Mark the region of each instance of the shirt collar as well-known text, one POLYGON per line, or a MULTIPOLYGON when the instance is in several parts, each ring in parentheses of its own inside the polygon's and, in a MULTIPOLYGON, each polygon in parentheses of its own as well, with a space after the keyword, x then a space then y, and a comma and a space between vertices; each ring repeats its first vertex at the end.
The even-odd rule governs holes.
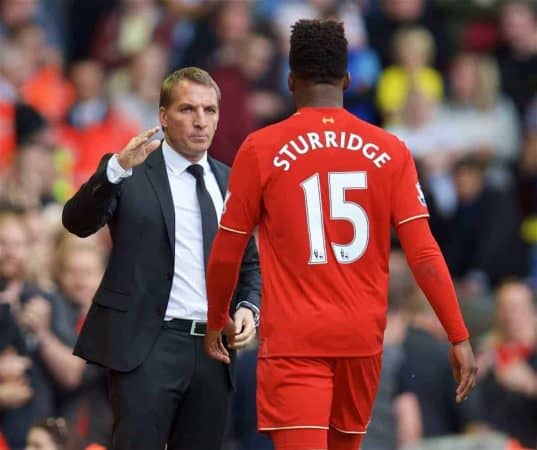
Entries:
MULTIPOLYGON (((171 147, 164 138, 162 143, 162 147, 163 155, 165 162, 167 168, 173 173, 178 175, 184 172, 193 163, 188 160, 182 155, 178 152, 171 148, 171 147)), ((205 152, 200 160, 196 163, 200 165, 204 168, 204 174, 211 171, 208 161, 207 153, 205 152)))

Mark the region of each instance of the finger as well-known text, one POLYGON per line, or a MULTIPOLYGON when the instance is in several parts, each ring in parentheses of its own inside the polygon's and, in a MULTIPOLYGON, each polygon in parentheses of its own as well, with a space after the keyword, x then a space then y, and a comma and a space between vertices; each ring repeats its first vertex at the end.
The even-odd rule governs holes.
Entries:
POLYGON ((217 344, 217 342, 212 342, 207 346, 206 347, 206 351, 209 355, 211 357, 216 360, 221 361, 225 358, 225 355, 221 353, 217 344))
POLYGON ((225 354, 221 353, 218 349, 214 348, 211 349, 207 351, 210 357, 214 359, 223 363, 229 364, 229 359, 225 354))
POLYGON ((131 139, 129 143, 128 147, 132 149, 137 147, 148 140, 149 138, 158 132, 159 128, 160 127, 154 127, 148 130, 147 130, 131 139))
POLYGON ((160 141, 158 140, 154 140, 145 145, 144 150, 146 155, 148 155, 150 154, 159 148, 160 144, 160 141))
POLYGON ((243 330, 246 324, 245 318, 241 316, 239 317, 237 317, 234 322, 234 328, 235 326, 234 333, 235 335, 239 335, 243 330))
POLYGON ((152 128, 147 130, 138 136, 143 140, 146 140, 150 138, 156 134, 160 129, 160 127, 158 126, 156 126, 152 128))
POLYGON ((219 360, 225 363, 228 364, 230 363, 230 358, 229 353, 222 340, 220 338, 217 343, 218 345, 218 352, 220 356, 219 360))
POLYGON ((468 395, 472 380, 472 372, 466 369, 461 371, 462 373, 461 381, 458 386, 456 392, 456 401, 459 402, 463 401, 468 395))
POLYGON ((235 336, 234 344, 233 348, 238 348, 243 347, 251 341, 255 335, 255 326, 251 325, 250 323, 246 323, 241 333, 235 336))

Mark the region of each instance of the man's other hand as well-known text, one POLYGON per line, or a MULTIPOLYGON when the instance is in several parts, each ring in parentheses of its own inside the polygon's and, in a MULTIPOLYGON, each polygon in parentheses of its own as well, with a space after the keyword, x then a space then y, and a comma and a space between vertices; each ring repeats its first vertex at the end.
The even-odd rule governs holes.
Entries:
POLYGON ((233 345, 235 333, 235 324, 230 318, 223 330, 215 330, 207 329, 204 341, 205 349, 209 356, 217 360, 226 364, 230 364, 231 361, 229 353, 223 341, 222 336, 223 334, 227 336, 229 344, 233 345))
POLYGON ((159 147, 160 143, 158 140, 154 140, 150 141, 150 138, 156 134, 159 131, 160 127, 154 127, 132 138, 129 142, 118 155, 118 162, 124 170, 128 170, 143 163, 148 156, 159 147))
POLYGON ((253 341, 256 333, 255 320, 254 314, 249 308, 241 307, 234 313, 234 335, 232 341, 228 339, 231 347, 235 349, 244 348, 253 341))
POLYGON ((471 346, 468 340, 453 345, 450 352, 450 361, 454 378, 458 384, 456 391, 456 402, 459 403, 467 399, 468 396, 475 386, 477 381, 477 366, 471 346))

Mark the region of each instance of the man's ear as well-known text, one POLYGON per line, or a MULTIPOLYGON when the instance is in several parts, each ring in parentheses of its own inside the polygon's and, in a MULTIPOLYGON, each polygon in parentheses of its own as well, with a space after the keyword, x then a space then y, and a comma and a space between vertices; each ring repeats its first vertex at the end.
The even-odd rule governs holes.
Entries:
POLYGON ((166 108, 162 107, 159 107, 159 118, 162 129, 164 131, 167 126, 167 119, 166 108))
POLYGON ((347 71, 344 77, 343 82, 343 90, 347 90, 350 85, 351 81, 351 77, 350 72, 347 71))
POLYGON ((293 92, 295 88, 295 78, 292 72, 290 72, 288 76, 288 87, 290 92, 293 92))

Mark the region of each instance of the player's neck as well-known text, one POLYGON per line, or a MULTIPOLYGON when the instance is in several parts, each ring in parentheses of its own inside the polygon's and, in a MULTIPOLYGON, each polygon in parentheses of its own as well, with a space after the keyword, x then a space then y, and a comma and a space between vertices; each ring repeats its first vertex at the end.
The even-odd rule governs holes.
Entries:
POLYGON ((321 85, 316 85, 294 91, 294 98, 297 109, 305 107, 332 108, 338 108, 343 107, 343 92, 340 87, 321 85))

